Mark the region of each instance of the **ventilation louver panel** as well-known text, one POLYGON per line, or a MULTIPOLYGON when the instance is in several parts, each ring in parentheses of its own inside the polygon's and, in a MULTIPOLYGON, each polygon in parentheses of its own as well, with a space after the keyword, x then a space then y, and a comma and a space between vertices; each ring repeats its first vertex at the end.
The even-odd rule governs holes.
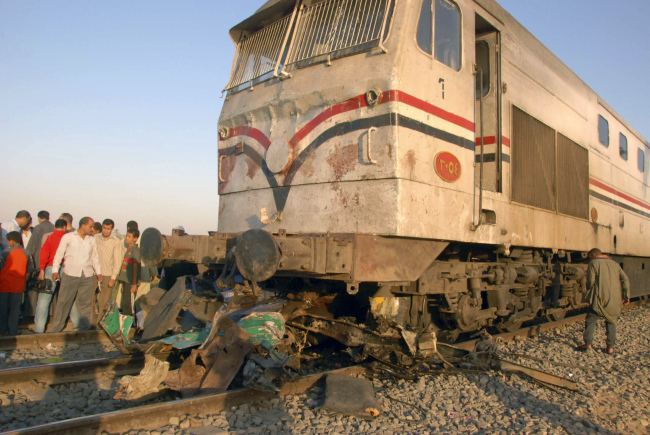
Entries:
POLYGON ((555 131, 551 128, 513 105, 512 170, 512 200, 517 202, 552 211, 556 211, 556 190, 555 181, 556 167, 555 144, 555 131))
POLYGON ((558 212, 580 218, 587 219, 589 206, 589 180, 588 151, 576 143, 559 133, 557 134, 557 182, 558 212))

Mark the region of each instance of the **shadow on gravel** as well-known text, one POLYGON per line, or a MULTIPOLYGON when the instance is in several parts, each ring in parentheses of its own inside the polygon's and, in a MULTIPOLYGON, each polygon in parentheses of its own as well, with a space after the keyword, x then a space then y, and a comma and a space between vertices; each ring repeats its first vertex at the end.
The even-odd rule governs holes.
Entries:
MULTIPOLYGON (((529 392, 523 391, 505 383, 498 377, 490 376, 485 384, 482 380, 486 380, 485 376, 473 377, 467 378, 488 395, 495 395, 503 405, 513 411, 510 415, 512 422, 511 426, 508 430, 509 433, 528 433, 526 423, 517 423, 517 417, 523 414, 531 418, 541 420, 546 418, 545 423, 550 427, 563 429, 570 434, 596 433, 608 435, 616 435, 618 432, 613 432, 591 421, 587 418, 579 416, 567 410, 561 405, 550 403, 535 396, 529 392)), ((495 433, 493 428, 477 431, 478 434, 495 433)), ((531 387, 546 391, 550 395, 554 392, 531 383, 531 387)), ((531 426, 530 433, 535 432, 531 426)))

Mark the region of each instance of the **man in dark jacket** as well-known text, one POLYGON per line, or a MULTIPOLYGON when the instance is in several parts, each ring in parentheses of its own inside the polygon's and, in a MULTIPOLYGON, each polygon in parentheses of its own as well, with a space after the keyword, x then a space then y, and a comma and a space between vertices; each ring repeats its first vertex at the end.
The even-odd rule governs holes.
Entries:
MULTIPOLYGON (((41 210, 37 215, 38 223, 34 228, 30 240, 25 248, 25 252, 29 259, 33 260, 33 269, 37 274, 40 261, 40 251, 44 240, 43 235, 54 232, 54 225, 49 221, 50 216, 48 211, 41 210)), ((30 316, 35 315, 35 313, 38 297, 38 293, 27 287, 26 291, 24 305, 24 316, 30 316)))
POLYGON ((54 225, 49 221, 50 216, 48 211, 40 211, 37 216, 39 224, 35 226, 32 232, 32 236, 30 239, 25 251, 27 255, 32 257, 37 268, 39 264, 40 249, 43 241, 43 235, 54 232, 54 225))
POLYGON ((580 350, 592 350, 593 336, 597 321, 602 317, 606 322, 607 346, 606 352, 613 355, 616 338, 616 322, 622 310, 622 305, 629 303, 629 279, 618 264, 605 255, 598 249, 592 249, 588 254, 590 261, 587 273, 587 291, 585 297, 586 301, 591 305, 586 318, 585 325, 584 339, 585 343, 580 350))

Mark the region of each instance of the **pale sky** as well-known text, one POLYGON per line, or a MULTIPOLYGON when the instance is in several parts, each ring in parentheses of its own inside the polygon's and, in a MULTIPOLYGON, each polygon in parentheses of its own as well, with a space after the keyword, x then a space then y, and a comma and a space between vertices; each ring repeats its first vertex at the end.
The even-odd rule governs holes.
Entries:
MULTIPOLYGON (((0 221, 11 220, 19 209, 28 209, 34 218, 40 209, 49 210, 53 218, 67 210, 77 220, 87 214, 98 221, 110 216, 123 233, 128 219, 138 220, 141 229, 154 225, 167 234, 175 225, 183 225, 190 234, 203 234, 217 228, 217 123, 222 104, 221 91, 228 81, 234 49, 227 30, 254 12, 264 1, 150 0, 128 1, 0 0, 0 208, 0 221)), ((607 1, 603 0, 502 0, 501 4, 646 138, 650 137, 649 113, 650 89, 646 80, 650 66, 650 45, 646 34, 650 0, 607 1)))

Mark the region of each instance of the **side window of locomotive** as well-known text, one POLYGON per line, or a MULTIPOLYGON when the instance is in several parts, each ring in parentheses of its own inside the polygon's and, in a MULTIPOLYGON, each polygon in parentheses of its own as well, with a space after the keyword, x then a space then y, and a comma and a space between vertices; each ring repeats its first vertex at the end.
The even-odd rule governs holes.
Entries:
POLYGON ((645 164, 645 155, 643 150, 642 149, 638 149, 638 167, 639 171, 644 172, 645 164))
POLYGON ((621 158, 627 161, 628 159, 628 145, 626 136, 621 133, 619 135, 619 149, 621 158))
POLYGON ((600 115, 599 116, 598 130, 599 136, 599 142, 606 147, 610 146, 609 145, 609 127, 608 122, 605 118, 600 115))
POLYGON ((432 0, 423 0, 418 23, 416 38, 419 47, 428 54, 432 54, 432 50, 436 60, 452 68, 457 71, 460 69, 460 52, 461 48, 460 39, 460 11, 457 4, 449 0, 435 0, 435 9, 432 11, 432 0), (431 13, 434 12, 435 19, 432 23, 431 13))
POLYGON ((476 54, 476 64, 478 68, 476 79, 476 98, 478 99, 484 97, 489 93, 490 87, 490 74, 489 51, 489 44, 485 41, 478 41, 475 48, 476 54))
POLYGON ((432 54, 432 31, 431 0, 423 0, 418 24, 416 37, 418 45, 422 50, 429 54, 432 54))
POLYGON ((457 71, 460 69, 460 11, 458 5, 448 0, 435 0, 434 43, 434 58, 440 62, 452 68, 457 71))

